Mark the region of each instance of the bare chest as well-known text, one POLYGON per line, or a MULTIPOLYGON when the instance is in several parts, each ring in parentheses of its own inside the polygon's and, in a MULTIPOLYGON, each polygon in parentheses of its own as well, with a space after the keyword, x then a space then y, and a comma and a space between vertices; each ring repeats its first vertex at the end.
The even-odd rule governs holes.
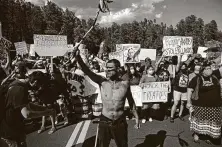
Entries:
POLYGON ((112 82, 106 81, 108 82, 104 82, 101 87, 101 95, 103 100, 105 100, 110 101, 108 100, 122 101, 122 100, 124 101, 126 96, 127 90, 127 84, 126 84, 122 82, 112 82))

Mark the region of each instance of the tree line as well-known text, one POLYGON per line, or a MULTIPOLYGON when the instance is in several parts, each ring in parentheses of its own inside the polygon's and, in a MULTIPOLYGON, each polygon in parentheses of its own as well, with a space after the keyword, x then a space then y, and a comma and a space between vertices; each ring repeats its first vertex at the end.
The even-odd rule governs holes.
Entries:
MULTIPOLYGON (((115 51, 115 44, 132 43, 140 43, 142 48, 148 48, 157 49, 158 52, 161 52, 163 46, 162 41, 163 36, 192 36, 194 40, 194 51, 196 51, 199 46, 205 46, 207 41, 213 40, 222 42, 222 32, 218 29, 217 22, 214 20, 205 24, 203 18, 198 18, 194 15, 190 15, 185 18, 180 20, 175 27, 171 25, 169 27, 163 22, 159 24, 155 20, 149 20, 145 18, 141 21, 135 21, 128 23, 118 24, 114 22, 110 27, 103 27, 97 24, 90 34, 86 38, 83 42, 89 50, 91 52, 96 54, 99 51, 101 42, 105 42, 104 48, 102 48, 102 52, 108 52, 115 51)), ((64 10, 53 2, 48 2, 48 4, 44 6, 38 6, 23 0, 0 0, 0 21, 2 22, 3 30, 3 36, 12 42, 26 41, 27 44, 33 44, 33 34, 44 34, 53 35, 57 34, 62 35, 67 35, 68 39, 68 44, 72 44, 79 41, 92 25, 94 20, 91 18, 87 20, 76 17, 75 13, 68 9, 64 10)))

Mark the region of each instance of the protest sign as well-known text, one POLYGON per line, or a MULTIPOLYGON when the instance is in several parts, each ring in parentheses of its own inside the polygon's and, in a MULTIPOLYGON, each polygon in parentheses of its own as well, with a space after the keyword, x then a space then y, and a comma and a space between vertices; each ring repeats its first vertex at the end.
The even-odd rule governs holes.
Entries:
POLYGON ((139 57, 140 49, 141 45, 139 44, 122 44, 123 56, 123 62, 126 63, 136 63, 140 62, 139 57))
POLYGON ((169 89, 169 83, 168 81, 166 82, 152 82, 143 84, 142 101, 143 103, 152 102, 167 102, 169 89))
POLYGON ((63 56, 69 49, 67 45, 67 36, 59 35, 34 35, 34 39, 35 51, 36 51, 38 55, 43 56, 63 56))
POLYGON ((184 54, 193 54, 193 37, 174 36, 164 36, 163 39, 163 56, 172 56, 184 54))
POLYGON ((152 61, 156 61, 156 49, 147 49, 141 48, 139 56, 139 60, 142 61, 144 61, 148 56, 152 61))
POLYGON ((73 74, 71 79, 68 80, 68 84, 70 85, 71 91, 71 95, 74 96, 85 96, 85 89, 86 91, 85 86, 85 77, 81 75, 75 74, 73 74))
POLYGON ((27 46, 25 41, 21 41, 23 42, 18 42, 14 43, 16 50, 17 55, 23 55, 28 54, 28 51, 27 46))
MULTIPOLYGON (((131 86, 131 90, 134 101, 137 107, 141 107, 142 105, 142 88, 139 86, 131 86)), ((128 107, 129 107, 128 99, 127 101, 126 99, 125 106, 128 107)))
POLYGON ((124 64, 123 59, 123 51, 119 51, 117 52, 113 52, 109 53, 109 59, 111 60, 112 59, 116 59, 120 61, 121 66, 125 65, 124 64))
POLYGON ((209 48, 206 47, 198 47, 198 49, 197 53, 200 54, 201 54, 202 57, 205 58, 207 57, 207 53, 203 52, 205 51, 209 48))
MULTIPOLYGON (((98 94, 96 99, 96 103, 102 103, 101 94, 100 88, 98 84, 94 82, 87 76, 85 76, 86 84, 86 90, 84 90, 88 93, 86 93, 87 97, 88 95, 97 94, 98 94)), ((105 72, 100 72, 102 73, 96 73, 99 75, 105 78, 106 76, 105 72)))

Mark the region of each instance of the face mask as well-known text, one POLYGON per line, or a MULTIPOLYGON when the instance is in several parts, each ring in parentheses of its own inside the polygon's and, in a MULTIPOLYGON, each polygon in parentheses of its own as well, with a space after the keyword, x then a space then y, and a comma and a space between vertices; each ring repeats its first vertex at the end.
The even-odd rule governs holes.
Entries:
POLYGON ((202 73, 206 76, 211 76, 213 72, 212 70, 206 70, 202 73))
POLYGON ((153 75, 154 73, 154 71, 153 70, 149 70, 148 73, 149 75, 153 75))

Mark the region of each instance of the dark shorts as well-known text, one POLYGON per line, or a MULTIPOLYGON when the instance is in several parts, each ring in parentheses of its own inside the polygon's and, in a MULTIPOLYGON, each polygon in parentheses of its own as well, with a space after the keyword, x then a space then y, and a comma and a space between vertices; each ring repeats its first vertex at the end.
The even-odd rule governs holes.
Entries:
POLYGON ((98 135, 98 142, 97 147, 109 147, 109 146, 111 139, 114 139, 117 146, 118 147, 128 147, 128 126, 126 120, 125 115, 124 115, 120 118, 119 119, 114 121, 108 118, 103 115, 101 115, 100 118, 99 128, 98 135))

